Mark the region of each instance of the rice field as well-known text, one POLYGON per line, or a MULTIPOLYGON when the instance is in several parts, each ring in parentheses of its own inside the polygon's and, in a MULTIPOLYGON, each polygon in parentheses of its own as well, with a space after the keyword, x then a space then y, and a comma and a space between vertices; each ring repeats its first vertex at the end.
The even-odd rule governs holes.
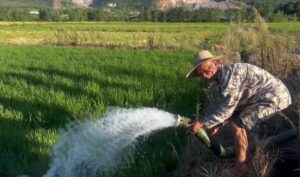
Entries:
MULTIPOLYGON (((176 114, 180 114, 193 117, 196 110, 196 103, 200 103, 203 95, 199 87, 202 83, 185 79, 186 72, 192 67, 194 51, 213 40, 218 40, 230 24, 224 23, 125 23, 99 22, 54 23, 29 22, 0 22, 0 117, 1 121, 0 128, 0 176, 15 176, 21 174, 27 174, 34 177, 43 175, 48 170, 50 159, 50 149, 56 142, 61 130, 71 121, 91 119, 100 117, 111 107, 123 107, 127 108, 144 107, 155 107, 176 114)), ((142 161, 137 158, 133 157, 136 161, 134 166, 112 175, 119 176, 146 176, 150 177, 159 176, 171 176, 171 172, 176 167, 177 159, 175 150, 181 147, 182 139, 172 131, 158 137, 154 136, 140 147, 148 152, 147 160, 142 161)), ((300 23, 275 23, 269 25, 272 30, 282 32, 288 32, 299 34, 300 23)))
POLYGON ((185 23, 187 24, 171 23, 128 23, 106 22, 58 23, 44 23, 30 22, 18 23, 2 22, 0 25, 0 39, 2 44, 25 44, 58 45, 71 45, 82 46, 105 47, 145 48, 176 49, 193 50, 199 46, 204 40, 222 32, 227 28, 228 24, 213 24, 207 23, 201 24, 185 23))
MULTIPOLYGON (((146 49, 150 48, 188 50, 193 51, 202 46, 205 41, 211 38, 220 38, 218 37, 224 33, 229 26, 229 23, 145 23, 108 22, 0 22, 0 39, 2 44, 48 45, 66 45, 81 46, 104 47, 116 47, 146 49)), ((269 24, 271 29, 275 31, 296 33, 299 32, 300 27, 300 23, 293 22, 291 23, 273 23, 269 24)), ((252 24, 244 24, 248 26, 252 24)))
MULTIPOLYGON (((1 121, 0 148, 0 173, 9 174, 27 174, 33 176, 40 176, 47 171, 49 163, 49 150, 56 141, 62 128, 70 121, 99 117, 104 114, 109 107, 156 107, 173 113, 192 116, 195 111, 195 105, 197 98, 201 93, 199 89, 199 82, 186 80, 184 75, 192 65, 192 52, 176 51, 170 52, 157 50, 145 51, 135 51, 124 49, 112 49, 65 47, 33 46, 17 46, 1 45, 0 50, 0 117, 1 121)), ((162 143, 169 143, 170 136, 162 143)))

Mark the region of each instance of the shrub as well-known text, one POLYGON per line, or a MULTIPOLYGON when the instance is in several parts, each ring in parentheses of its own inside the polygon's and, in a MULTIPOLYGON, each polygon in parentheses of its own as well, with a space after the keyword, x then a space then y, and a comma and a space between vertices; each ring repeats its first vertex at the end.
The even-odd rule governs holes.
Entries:
POLYGON ((215 46, 214 49, 217 52, 221 52, 229 57, 229 62, 249 62, 259 66, 267 70, 273 74, 281 78, 286 78, 290 72, 293 66, 295 61, 295 56, 291 54, 294 49, 294 45, 295 41, 291 35, 275 33, 271 33, 268 28, 267 23, 254 8, 255 20, 255 24, 252 26, 246 26, 242 23, 232 24, 224 36, 223 40, 220 44, 215 46))

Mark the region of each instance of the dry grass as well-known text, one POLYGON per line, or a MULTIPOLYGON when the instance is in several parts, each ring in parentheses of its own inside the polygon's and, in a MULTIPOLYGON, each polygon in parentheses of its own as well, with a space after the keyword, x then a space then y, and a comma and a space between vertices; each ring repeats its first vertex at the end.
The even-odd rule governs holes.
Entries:
POLYGON ((224 177, 224 174, 220 174, 221 168, 219 165, 214 165, 211 164, 207 167, 201 166, 200 175, 202 177, 224 177))
MULTIPOLYGON (((265 141, 257 141, 255 151, 253 155, 253 158, 249 160, 244 170, 241 169, 240 173, 240 177, 269 177, 273 169, 273 165, 276 163, 278 155, 278 150, 266 151, 265 146, 265 141)), ((201 159, 202 161, 197 163, 199 166, 194 169, 188 169, 191 173, 186 173, 180 177, 190 176, 189 177, 216 177, 236 177, 229 173, 230 169, 234 166, 234 159, 230 159, 210 158, 206 157, 201 159)))
POLYGON ((275 33, 270 32, 267 24, 257 11, 255 11, 256 17, 256 21, 254 25, 255 26, 251 26, 240 23, 241 24, 232 24, 228 30, 221 44, 217 45, 213 48, 217 53, 222 53, 229 57, 229 61, 226 62, 247 62, 252 63, 261 67, 267 70, 280 78, 285 78, 288 76, 295 65, 296 59, 295 55, 292 54, 295 49, 296 39, 292 35, 275 33))
POLYGON ((274 150, 274 152, 266 152, 265 146, 266 148, 266 142, 264 141, 257 141, 256 144, 255 152, 254 156, 252 160, 252 163, 255 174, 256 177, 268 177, 273 168, 273 166, 277 160, 278 154, 278 150, 274 150))

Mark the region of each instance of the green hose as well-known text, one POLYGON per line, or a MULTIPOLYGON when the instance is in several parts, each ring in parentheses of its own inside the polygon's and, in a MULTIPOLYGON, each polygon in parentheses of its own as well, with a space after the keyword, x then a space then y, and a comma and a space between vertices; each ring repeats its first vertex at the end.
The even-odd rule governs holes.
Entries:
MULTIPOLYGON (((196 132, 196 136, 213 152, 220 157, 228 158, 229 157, 233 157, 236 155, 236 151, 234 146, 226 147, 224 147, 221 143, 217 141, 213 138, 208 136, 207 131, 203 128, 201 128, 197 134, 196 132)), ((274 145, 284 141, 288 140, 297 136, 297 131, 294 127, 293 129, 285 131, 276 135, 268 137, 266 140, 266 144, 265 148, 268 148, 274 145)), ((177 120, 178 118, 178 121, 177 126, 181 125, 186 127, 189 123, 191 119, 184 117, 178 115, 177 120)), ((250 149, 254 149, 255 147, 252 143, 249 147, 250 149)))
POLYGON ((221 157, 234 157, 235 155, 235 151, 234 147, 227 147, 225 148, 221 143, 217 141, 213 138, 210 138, 206 132, 207 131, 203 128, 202 127, 196 135, 209 149, 217 155, 221 157))

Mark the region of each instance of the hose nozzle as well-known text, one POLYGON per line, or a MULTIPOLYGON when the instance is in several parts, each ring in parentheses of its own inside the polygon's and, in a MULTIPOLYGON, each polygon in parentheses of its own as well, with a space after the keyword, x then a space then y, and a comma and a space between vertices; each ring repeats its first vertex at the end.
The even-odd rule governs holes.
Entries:
POLYGON ((176 114, 177 119, 177 123, 176 126, 179 127, 177 126, 182 126, 186 127, 191 120, 191 119, 188 118, 183 116, 177 115, 176 114))

